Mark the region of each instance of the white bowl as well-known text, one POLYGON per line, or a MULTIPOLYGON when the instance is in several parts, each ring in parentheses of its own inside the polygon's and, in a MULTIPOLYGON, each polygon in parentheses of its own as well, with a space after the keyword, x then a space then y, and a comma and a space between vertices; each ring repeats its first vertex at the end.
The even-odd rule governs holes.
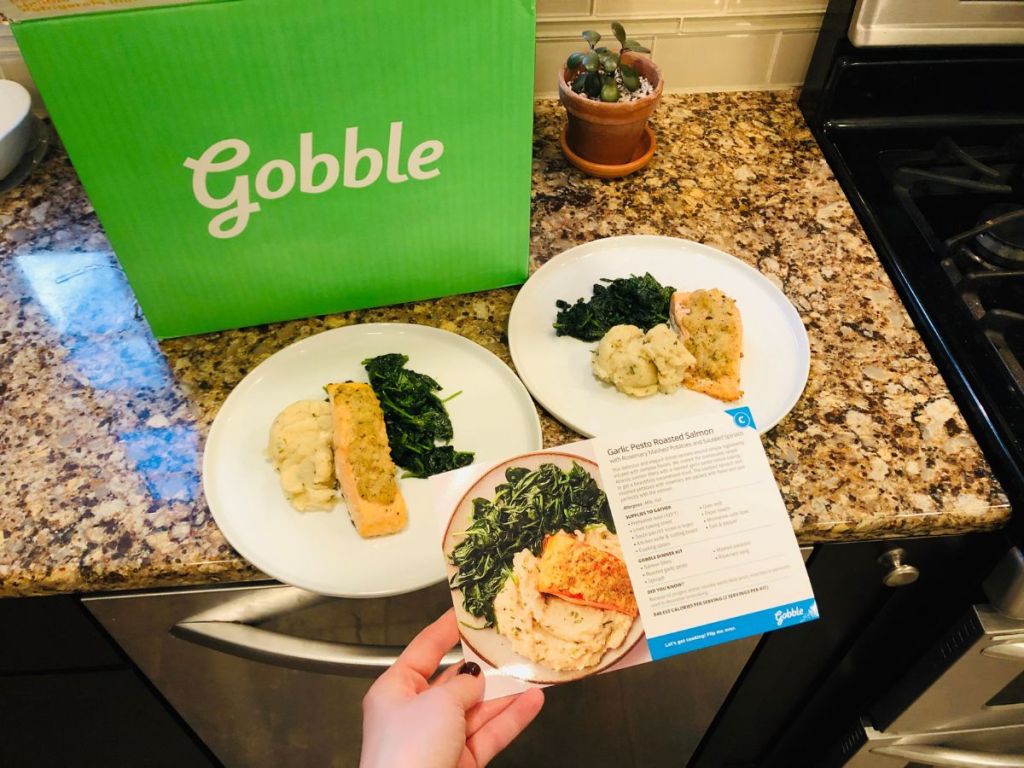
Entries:
POLYGON ((0 80, 0 179, 5 178, 16 166, 25 152, 31 136, 31 123, 30 114, 31 98, 27 90, 19 83, 9 80, 0 80))

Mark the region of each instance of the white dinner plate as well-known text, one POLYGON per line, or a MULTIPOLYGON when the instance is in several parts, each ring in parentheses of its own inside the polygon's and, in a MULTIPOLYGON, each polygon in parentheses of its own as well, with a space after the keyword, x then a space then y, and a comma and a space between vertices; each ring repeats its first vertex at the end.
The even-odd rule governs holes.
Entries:
MULTIPOLYGON (((596 665, 582 670, 558 671, 520 655, 514 649, 510 640, 497 632, 495 628, 476 628, 483 622, 464 609, 462 591, 456 588, 452 592, 461 638, 483 661, 505 674, 529 682, 544 684, 560 683, 583 678, 603 671, 620 660, 633 649, 645 632, 639 617, 635 618, 625 639, 619 647, 606 651, 596 665)), ((593 460, 575 454, 556 452, 543 452, 520 456, 505 461, 492 468, 473 483, 454 510, 446 528, 442 546, 449 581, 459 570, 449 562, 452 552, 462 539, 462 535, 473 519, 473 499, 480 497, 493 500, 498 485, 506 482, 505 470, 513 466, 534 470, 546 463, 552 463, 564 470, 572 469, 573 463, 579 463, 603 487, 598 466, 593 460)))
POLYGON ((461 394, 446 403, 454 428, 453 444, 458 450, 475 451, 475 461, 496 461, 512 453, 540 450, 543 438, 536 410, 524 386, 501 360, 480 346, 456 334, 425 326, 383 323, 348 326, 313 335, 276 353, 252 370, 227 397, 211 428, 203 459, 203 488, 214 519, 232 546, 256 567, 282 582, 327 595, 346 597, 377 597, 413 591, 444 580, 445 567, 437 546, 437 522, 426 479, 400 479, 399 484, 409 511, 408 527, 396 534, 363 540, 353 527, 342 500, 330 511, 297 512, 284 497, 277 474, 264 452, 272 422, 280 411, 295 400, 323 398, 326 383, 350 380, 367 381, 362 359, 393 352, 409 355, 408 368, 434 377, 442 386, 441 399, 461 390, 461 394))
POLYGON ((690 241, 660 236, 623 236, 594 241, 571 249, 551 259, 528 280, 515 299, 509 319, 509 348, 518 373, 536 400, 563 424, 586 436, 612 433, 720 409, 749 406, 761 434, 775 426, 797 402, 808 379, 810 356, 808 338, 799 314, 783 293, 757 270, 724 252, 690 241), (603 278, 616 279, 649 272, 661 283, 684 291, 718 288, 734 299, 741 313, 743 336, 740 385, 745 397, 729 404, 683 388, 671 395, 656 394, 645 398, 632 398, 595 378, 591 370, 591 352, 598 344, 555 334, 556 300, 590 299, 593 285, 603 278))

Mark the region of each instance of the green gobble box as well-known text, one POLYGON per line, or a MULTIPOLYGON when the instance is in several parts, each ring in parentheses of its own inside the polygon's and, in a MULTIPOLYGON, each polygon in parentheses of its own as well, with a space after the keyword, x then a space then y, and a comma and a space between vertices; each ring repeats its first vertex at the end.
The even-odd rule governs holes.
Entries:
POLYGON ((218 0, 151 7, 153 0, 3 0, 0 8, 14 18, 13 31, 79 175, 156 336, 169 337, 479 290, 523 282, 528 267, 535 8, 533 0, 486 3, 392 0, 218 0))

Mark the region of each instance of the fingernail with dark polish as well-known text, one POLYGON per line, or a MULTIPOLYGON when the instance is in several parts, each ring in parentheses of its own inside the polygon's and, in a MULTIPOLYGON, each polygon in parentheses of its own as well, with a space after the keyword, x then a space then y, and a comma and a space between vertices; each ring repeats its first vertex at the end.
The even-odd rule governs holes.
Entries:
POLYGON ((472 661, 466 661, 460 666, 457 674, 468 674, 475 677, 480 675, 481 669, 479 665, 472 661))

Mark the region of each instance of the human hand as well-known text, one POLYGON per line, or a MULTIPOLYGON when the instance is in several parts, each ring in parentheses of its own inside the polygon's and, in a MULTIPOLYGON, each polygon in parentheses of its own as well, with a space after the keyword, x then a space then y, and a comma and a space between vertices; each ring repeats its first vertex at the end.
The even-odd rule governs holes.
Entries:
POLYGON ((524 730, 542 708, 544 697, 541 689, 531 689, 518 695, 482 702, 484 683, 479 666, 471 662, 445 670, 433 683, 429 682, 445 653, 458 642, 459 636, 454 610, 450 610, 415 637, 392 667, 379 677, 363 699, 363 735, 360 768, 482 768, 524 730))

